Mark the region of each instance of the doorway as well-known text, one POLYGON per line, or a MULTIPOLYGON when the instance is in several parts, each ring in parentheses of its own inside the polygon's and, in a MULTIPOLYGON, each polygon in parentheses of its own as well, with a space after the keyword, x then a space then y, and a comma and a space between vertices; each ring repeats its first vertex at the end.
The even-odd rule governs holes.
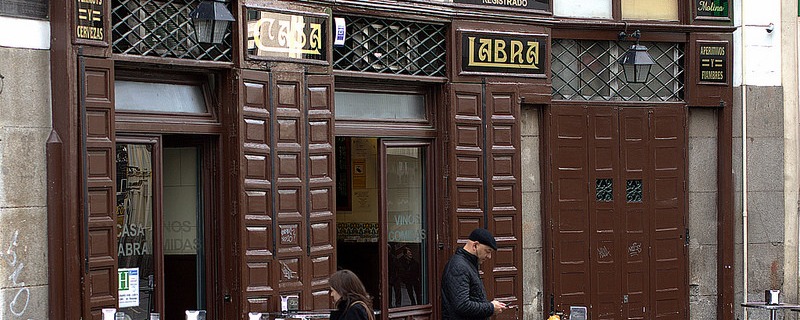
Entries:
POLYGON ((212 153, 213 145, 210 139, 198 136, 178 135, 153 136, 118 136, 116 146, 117 222, 119 289, 119 309, 126 314, 127 319, 138 320, 150 319, 150 313, 158 313, 165 319, 184 318, 184 310, 206 310, 210 313, 207 283, 212 283, 210 276, 213 269, 210 248, 215 247, 212 232, 214 203, 213 198, 215 176, 212 153))
POLYGON ((428 237, 432 211, 431 196, 431 143, 423 140, 396 140, 371 137, 336 137, 337 209, 337 261, 339 269, 349 269, 358 275, 373 298, 374 309, 383 313, 431 308, 431 246, 428 237))
POLYGON ((547 124, 547 180, 551 187, 547 189, 546 236, 550 250, 546 250, 547 278, 546 285, 551 294, 549 310, 568 312, 572 306, 587 307, 588 319, 686 319, 688 310, 686 220, 687 216, 686 173, 686 109, 680 106, 638 107, 584 106, 568 105, 550 107, 547 124))

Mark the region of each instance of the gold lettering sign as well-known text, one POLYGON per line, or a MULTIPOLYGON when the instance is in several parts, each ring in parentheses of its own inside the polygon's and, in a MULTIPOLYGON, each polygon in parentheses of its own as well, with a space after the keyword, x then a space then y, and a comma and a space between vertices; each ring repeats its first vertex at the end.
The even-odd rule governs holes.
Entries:
POLYGON ((726 67, 726 61, 727 59, 725 46, 712 46, 699 46, 700 66, 700 81, 708 82, 725 83, 727 82, 726 75, 727 70, 726 67))
POLYGON ((77 0, 76 11, 76 17, 77 15, 75 34, 78 39, 96 40, 103 41, 105 33, 104 31, 103 10, 104 0, 77 0))
POLYGON ((522 35, 506 35, 462 34, 462 67, 463 71, 537 74, 545 74, 545 69, 540 63, 544 60, 545 38, 522 35))
POLYGON ((255 56, 305 59, 326 60, 326 32, 327 18, 303 16, 253 10, 248 10, 247 37, 247 43, 248 53, 255 56))

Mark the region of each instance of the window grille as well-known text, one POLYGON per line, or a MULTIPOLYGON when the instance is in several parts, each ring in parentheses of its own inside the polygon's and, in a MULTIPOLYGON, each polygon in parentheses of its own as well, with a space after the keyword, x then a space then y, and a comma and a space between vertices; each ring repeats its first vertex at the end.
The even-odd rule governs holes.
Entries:
POLYGON ((616 61, 630 46, 631 42, 573 40, 563 39, 554 39, 552 45, 552 82, 554 99, 573 100, 632 101, 682 101, 684 97, 684 52, 683 45, 679 43, 667 43, 641 42, 640 44, 647 46, 655 64, 651 67, 649 80, 645 84, 626 83, 622 66, 616 61))
POLYGON ((445 76, 446 64, 445 27, 441 25, 417 23, 404 21, 345 16, 348 29, 346 35, 345 45, 340 47, 334 47, 333 54, 334 68, 340 70, 422 76, 445 76))
POLYGON ((232 54, 231 33, 229 29, 221 45, 199 44, 194 34, 194 29, 189 15, 199 4, 200 0, 114 0, 112 4, 112 44, 114 53, 147 56, 196 60, 230 62, 232 54))

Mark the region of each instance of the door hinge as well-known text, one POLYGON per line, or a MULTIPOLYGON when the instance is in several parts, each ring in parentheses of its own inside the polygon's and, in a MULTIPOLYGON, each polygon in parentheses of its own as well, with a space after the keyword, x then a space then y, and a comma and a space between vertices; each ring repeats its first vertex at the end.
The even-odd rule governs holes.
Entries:
POLYGON ((690 241, 690 239, 689 228, 686 228, 685 231, 685 245, 688 246, 690 241))

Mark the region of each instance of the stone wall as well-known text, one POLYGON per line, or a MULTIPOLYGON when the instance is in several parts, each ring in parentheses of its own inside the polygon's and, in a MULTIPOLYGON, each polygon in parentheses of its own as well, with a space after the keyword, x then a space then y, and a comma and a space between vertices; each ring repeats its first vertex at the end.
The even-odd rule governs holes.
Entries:
POLYGON ((523 292, 522 307, 525 320, 541 319, 544 307, 543 290, 543 241, 541 193, 542 178, 540 160, 540 123, 541 109, 537 107, 523 106, 521 112, 522 201, 523 271, 523 292))
POLYGON ((21 49, 0 47, 0 103, 0 319, 47 319, 48 283, 46 185, 46 165, 45 152, 46 142, 51 130, 51 116, 49 50, 21 49))

